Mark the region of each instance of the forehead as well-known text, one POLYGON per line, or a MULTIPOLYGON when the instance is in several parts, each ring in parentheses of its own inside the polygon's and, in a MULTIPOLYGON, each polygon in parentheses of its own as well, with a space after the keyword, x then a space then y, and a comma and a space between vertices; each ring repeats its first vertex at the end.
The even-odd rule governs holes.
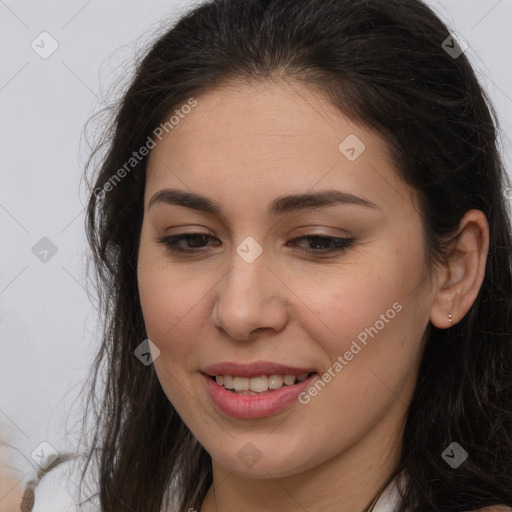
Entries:
POLYGON ((321 92, 301 84, 265 82, 261 83, 234 82, 211 90, 194 98, 198 104, 181 118, 176 126, 163 136, 152 151, 148 162, 146 188, 146 207, 150 196, 160 188, 181 186, 206 195, 215 196, 221 201, 257 204, 269 197, 287 193, 303 193, 314 188, 349 188, 351 193, 376 194, 382 199, 411 201, 410 190, 399 180, 386 142, 377 133, 350 119, 333 106, 321 92), (232 196, 235 189, 238 197, 232 196))

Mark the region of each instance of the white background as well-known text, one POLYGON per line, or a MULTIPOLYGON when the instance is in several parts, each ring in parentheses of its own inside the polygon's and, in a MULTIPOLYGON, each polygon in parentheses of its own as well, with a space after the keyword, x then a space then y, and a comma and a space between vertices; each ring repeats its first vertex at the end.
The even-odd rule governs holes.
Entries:
MULTIPOLYGON (((59 451, 66 451, 80 416, 70 416, 69 411, 89 370, 93 355, 99 343, 95 310, 85 291, 85 255, 87 250, 84 228, 85 185, 81 179, 88 148, 82 135, 87 119, 103 106, 110 86, 120 78, 125 81, 130 77, 132 61, 138 49, 152 39, 162 22, 172 21, 191 5, 190 1, 77 0, 59 1, 0 0, 0 107, 1 175, 0 188, 0 424, 8 441, 18 448, 15 462, 20 480, 32 477, 37 466, 31 456, 32 450, 45 440, 59 451), (58 49, 47 59, 42 59, 30 45, 44 30, 58 42, 58 49), (57 248, 57 253, 45 264, 32 253, 32 247, 43 237, 48 237, 57 248)), ((427 2, 471 45, 467 53, 496 108, 502 125, 502 140, 505 162, 510 173, 512 121, 512 30, 512 3, 505 0, 447 0, 427 2)))

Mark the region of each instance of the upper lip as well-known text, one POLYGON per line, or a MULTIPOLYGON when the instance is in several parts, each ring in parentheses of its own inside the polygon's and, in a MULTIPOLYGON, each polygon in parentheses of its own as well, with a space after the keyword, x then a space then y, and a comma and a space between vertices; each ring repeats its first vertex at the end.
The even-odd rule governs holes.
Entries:
POLYGON ((298 375, 317 371, 311 367, 294 367, 273 362, 257 361, 258 362, 246 363, 223 362, 208 366, 201 371, 210 376, 224 375, 248 377, 256 377, 264 375, 298 375))

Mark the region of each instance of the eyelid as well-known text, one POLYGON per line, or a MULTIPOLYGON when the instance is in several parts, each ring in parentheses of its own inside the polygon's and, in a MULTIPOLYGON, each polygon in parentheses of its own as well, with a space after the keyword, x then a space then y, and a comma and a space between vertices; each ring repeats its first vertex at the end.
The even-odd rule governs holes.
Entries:
POLYGON ((305 226, 302 226, 293 231, 298 231, 300 237, 303 233, 310 236, 315 235, 321 236, 344 237, 352 237, 353 235, 348 231, 344 229, 327 226, 315 226, 309 225, 305 226), (316 228, 322 231, 317 232, 315 231, 315 227, 316 228), (330 231, 324 231, 329 230, 335 231, 335 234, 330 231))

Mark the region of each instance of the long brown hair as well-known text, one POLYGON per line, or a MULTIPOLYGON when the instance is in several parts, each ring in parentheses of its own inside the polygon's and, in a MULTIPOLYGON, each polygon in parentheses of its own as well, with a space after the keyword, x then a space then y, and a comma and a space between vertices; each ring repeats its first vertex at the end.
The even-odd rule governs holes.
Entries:
POLYGON ((490 228, 490 248, 485 278, 478 297, 465 317, 450 329, 440 330, 429 324, 417 385, 407 416, 399 464, 393 477, 403 470, 408 482, 398 510, 416 512, 439 510, 461 511, 499 504, 512 505, 512 248, 509 204, 505 198, 506 176, 498 149, 498 123, 491 104, 464 53, 456 56, 448 51, 444 42, 457 49, 447 26, 421 0, 213 0, 198 5, 159 37, 139 62, 133 80, 112 113, 111 122, 87 166, 93 172, 86 222, 101 307, 102 341, 94 364, 88 408, 94 412, 97 423, 87 460, 95 460, 99 469, 99 494, 102 512, 158 512, 173 498, 180 512, 199 508, 212 482, 211 458, 187 428, 164 393, 152 365, 144 366, 133 354, 137 346, 147 338, 138 295, 136 269, 142 219, 147 156, 141 159, 122 180, 111 180, 175 108, 232 79, 269 80, 275 78, 299 81, 327 94, 339 111, 380 133, 392 149, 398 175, 419 193, 428 263, 443 260, 445 247, 441 241, 454 234, 465 211, 478 208, 486 214, 490 228), (470 454, 466 462, 454 470, 440 456, 454 439, 470 454))

